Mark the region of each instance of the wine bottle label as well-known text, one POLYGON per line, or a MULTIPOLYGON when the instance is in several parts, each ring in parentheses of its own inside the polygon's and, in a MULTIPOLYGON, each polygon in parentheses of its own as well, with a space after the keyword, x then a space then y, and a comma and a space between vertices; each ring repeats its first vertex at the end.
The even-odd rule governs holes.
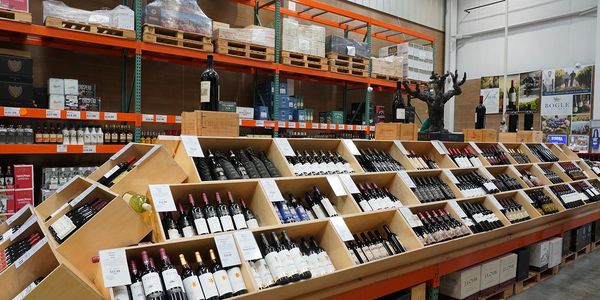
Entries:
POLYGON ((332 173, 338 173, 337 167, 336 164, 331 161, 327 163, 326 171, 327 170, 331 171, 329 172, 332 173))
POLYGON ((168 239, 176 239, 181 238, 181 236, 178 230, 176 229, 167 229, 168 239))
POLYGON ((320 276, 324 274, 325 272, 319 261, 319 259, 318 254, 314 253, 310 255, 309 255, 307 259, 308 265, 311 272, 314 276, 320 276))
MULTIPOLYGON (((341 162, 337 162, 335 165, 337 170, 338 170, 338 173, 347 173, 348 171, 345 165, 341 162)), ((599 172, 600 174, 600 171, 599 172)))
POLYGON ((396 119, 400 120, 404 120, 405 119, 406 111, 404 108, 397 108, 396 111, 396 119))
POLYGON ((207 234, 209 233, 209 230, 206 219, 203 218, 199 218, 194 220, 194 224, 198 235, 207 234))
POLYGON ((289 276, 295 275, 299 272, 298 271, 295 264, 294 264, 289 251, 286 249, 284 249, 278 252, 281 264, 284 267, 286 275, 289 276))
POLYGON ((309 209, 310 210, 307 210, 305 209, 306 212, 309 219, 309 220, 313 220, 317 219, 317 218, 313 211, 309 209))
POLYGON ((226 271, 224 270, 220 270, 218 271, 213 273, 213 276, 215 280, 216 286, 220 296, 233 292, 229 278, 226 271))
POLYGON ((196 235, 196 234, 193 227, 191 226, 187 226, 182 228, 182 232, 184 237, 191 237, 196 235))
POLYGON ((212 218, 208 218, 207 220, 209 227, 211 233, 215 233, 220 232, 222 231, 220 223, 218 218, 216 217, 210 217, 212 218))
POLYGON ((142 282, 137 282, 130 285, 132 300, 146 300, 143 284, 142 282))
POLYGON ((204 296, 198 277, 194 275, 193 275, 183 279, 183 284, 186 295, 188 300, 201 300, 205 299, 204 296))
POLYGON ((153 272, 142 276, 142 278, 143 288, 146 296, 149 296, 154 293, 163 291, 162 286, 161 280, 159 274, 155 272, 153 272))
POLYGON ((249 229, 258 228, 259 226, 259 225, 256 219, 248 219, 250 220, 246 220, 246 223, 249 229))
POLYGON ((360 201, 359 204, 360 206, 364 212, 371 211, 373 210, 371 206, 369 205, 368 201, 364 200, 360 201))
POLYGON ((205 273, 198 276, 202 289, 207 300, 208 299, 214 297, 218 297, 219 295, 216 284, 216 281, 212 273, 205 273))
POLYGON ((179 288, 183 289, 183 284, 181 278, 176 269, 172 268, 174 269, 169 269, 162 272, 161 274, 167 291, 172 289, 179 288))
POLYGON ((201 81, 200 86, 201 90, 200 97, 201 103, 206 103, 210 102, 210 93, 211 88, 210 81, 201 81))
POLYGON ((112 288, 113 295, 113 299, 116 300, 129 300, 129 296, 127 288, 127 286, 117 286, 112 288))
POLYGON ((223 231, 228 231, 235 230, 231 216, 227 215, 223 216, 221 216, 220 219, 223 231))
POLYGON ((265 260, 270 271, 275 281, 277 281, 282 278, 285 277, 285 271, 280 263, 279 257, 278 253, 273 251, 269 253, 265 256, 265 260))
POLYGON ((235 224, 235 227, 237 230, 244 229, 248 228, 244 217, 241 213, 233 216, 233 220, 235 224))
POLYGON ((328 198, 324 198, 320 200, 322 204, 329 217, 336 216, 337 214, 337 212, 334 207, 331 203, 328 198))
POLYGON ((68 216, 64 215, 63 216, 50 226, 54 231, 59 239, 62 240, 69 234, 75 230, 77 229, 77 227, 68 216))
POLYGON ((114 175, 114 173, 118 171, 120 167, 118 164, 117 166, 115 166, 106 173, 105 174, 103 177, 105 178, 109 178, 114 175))
POLYGON ((234 267, 229 269, 228 268, 227 272, 229 279, 233 292, 234 293, 236 293, 243 290, 246 290, 246 286, 239 267, 234 267))
POLYGON ((374 254, 367 246, 363 246, 362 249, 362 250, 365 254, 367 257, 368 261, 372 261, 376 259, 374 254))
POLYGON ((262 278, 260 274, 258 272, 255 264, 251 261, 248 262, 250 271, 252 277, 255 282, 257 287, 260 289, 262 289, 266 287, 262 281, 262 278))
POLYGON ((309 268, 306 262, 306 258, 303 256, 298 247, 295 247, 291 249, 290 248, 289 253, 290 257, 297 269, 298 273, 302 273, 306 272, 309 268))
POLYGON ((484 165, 481 162, 478 157, 472 157, 470 158, 471 164, 475 167, 481 167, 484 165))
POLYGON ((321 208, 319 204, 315 203, 312 207, 312 209, 317 219, 327 218, 327 217, 321 208))
POLYGON ((347 161, 344 165, 347 172, 349 173, 353 173, 354 171, 354 170, 351 165, 350 165, 347 161))
POLYGON ((298 164, 291 165, 294 171, 297 175, 303 175, 305 171, 304 170, 303 165, 300 163, 296 163, 298 164))
POLYGON ((301 221, 305 221, 310 220, 309 216, 307 214, 306 210, 300 205, 299 205, 294 208, 295 209, 297 214, 301 221))
POLYGON ((392 200, 387 196, 386 195, 383 199, 386 208, 390 208, 395 207, 395 206, 392 200))
POLYGON ((288 206, 288 211, 291 219, 292 219, 297 222, 302 221, 302 220, 299 215, 298 215, 296 210, 292 207, 288 206))
POLYGON ((326 273, 330 273, 336 270, 332 263, 328 255, 325 251, 323 251, 318 254, 319 260, 321 263, 326 273))
POLYGON ((382 257, 378 247, 375 246, 375 245, 372 245, 368 246, 368 248, 373 255, 375 260, 380 259, 382 257))
POLYGON ((368 203, 373 210, 377 210, 380 209, 379 204, 377 201, 377 198, 370 198, 368 201, 368 203))
POLYGON ((360 263, 360 262, 356 256, 356 255, 352 249, 348 248, 350 254, 355 265, 359 265, 360 263))
POLYGON ((394 200, 393 205, 395 208, 399 208, 403 207, 403 203, 402 205, 401 201, 397 200, 399 201, 395 201, 394 200))
POLYGON ((264 259, 260 259, 254 262, 256 270, 261 277, 262 284, 263 284, 265 288, 271 286, 274 282, 273 283, 273 278, 264 259))

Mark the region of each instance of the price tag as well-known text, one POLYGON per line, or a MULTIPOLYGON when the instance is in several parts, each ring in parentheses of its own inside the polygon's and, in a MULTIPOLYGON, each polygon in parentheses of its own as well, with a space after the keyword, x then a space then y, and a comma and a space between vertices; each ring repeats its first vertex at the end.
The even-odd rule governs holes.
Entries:
POLYGON ((399 150, 400 150, 402 154, 407 155, 409 155, 409 153, 399 140, 394 140, 394 143, 399 150))
POLYGON ((499 202, 494 195, 488 195, 488 197, 491 201, 499 210, 503 210, 504 208, 499 202))
POLYGON ((286 127, 293 129, 295 129, 297 127, 297 123, 295 122, 288 122, 288 126, 286 127))
POLYGON ((99 250, 99 261, 104 282, 105 288, 127 285, 131 284, 131 280, 127 261, 126 252, 122 247, 117 249, 103 250, 99 250))
POLYGON ((278 202, 285 201, 274 179, 268 178, 264 179, 260 179, 260 183, 263 187, 267 195, 267 198, 272 202, 278 202))
POLYGON ((19 117, 20 115, 20 108, 12 107, 4 107, 3 112, 5 117, 19 117))
POLYGON ((87 196, 97 187, 96 184, 93 184, 80 194, 68 203, 71 207, 75 207, 78 204, 87 196))
POLYGON ((138 160, 133 164, 133 166, 137 166, 139 165, 148 158, 159 149, 162 145, 154 145, 153 148, 152 148, 147 152, 138 160))
POLYGON ((335 175, 328 175, 326 178, 333 190, 335 195, 339 197, 340 196, 346 196, 347 194, 344 188, 343 187, 339 177, 335 175))
POLYGON ((201 146, 199 142, 198 137, 194 136, 186 135, 181 135, 181 139, 186 151, 190 157, 199 157, 203 158, 204 156, 201 146))
POLYGON ((274 141, 282 152, 284 156, 296 156, 296 155, 288 140, 285 138, 273 138, 274 141))
POLYGON ((31 204, 27 204, 27 205, 18 210, 18 211, 6 220, 6 222, 9 226, 10 225, 19 218, 27 211, 29 211, 31 204))
POLYGON ((100 118, 100 113, 98 112, 90 111, 86 111, 86 119, 91 120, 99 120, 100 118))
POLYGON ((169 185, 149 185, 149 189, 152 200, 155 208, 157 212, 163 212, 176 211, 176 207, 174 201, 169 185))
POLYGON ((307 123, 301 122, 299 123, 297 124, 299 124, 299 128, 305 129, 306 127, 307 129, 307 123))
POLYGON ((33 215, 32 215, 21 225, 19 229, 10 236, 10 240, 12 241, 18 237, 26 230, 33 225, 36 221, 36 217, 33 215))
POLYGON ((175 123, 181 123, 182 121, 182 117, 180 116, 176 116, 175 119, 175 123))
POLYGON ((59 153, 66 153, 68 150, 68 145, 56 145, 56 152, 59 153))
POLYGON ((341 239, 345 242, 354 240, 353 236, 345 222, 342 217, 338 216, 334 217, 330 217, 330 221, 334 227, 334 228, 341 239))
POLYGON ((482 154, 483 153, 481 149, 477 146, 475 142, 469 142, 470 146, 479 154, 482 154))
POLYGON ((416 188, 416 184, 414 183, 412 179, 405 170, 400 170, 402 171, 398 171, 398 173, 403 182, 410 188, 416 188))
POLYGON ((449 200, 448 203, 452 208, 459 216, 459 217, 463 218, 467 218, 467 216, 466 214, 458 204, 456 201, 457 200, 449 200))
POLYGON ((356 194, 360 193, 360 191, 352 179, 349 174, 340 174, 339 177, 342 182, 346 188, 347 191, 351 194, 356 194))
POLYGON ((61 117, 60 112, 60 110, 46 110, 46 118, 59 118, 61 117))
POLYGON ((145 122, 154 122, 154 115, 152 114, 143 114, 142 117, 142 121, 145 122))
POLYGON ((166 115, 158 115, 154 116, 156 117, 156 122, 159 123, 167 123, 167 119, 168 119, 166 115))
POLYGON ((443 145, 440 141, 435 140, 430 142, 432 143, 432 144, 439 154, 443 155, 447 154, 447 151, 443 145))
POLYGON ((66 118, 69 119, 81 119, 81 112, 79 111, 67 111, 66 114, 66 118))
POLYGON ((344 144, 348 149, 351 153, 353 155, 361 155, 358 149, 352 140, 346 139, 342 139, 342 141, 344 144))
POLYGON ((255 126, 258 127, 264 127, 264 120, 256 120, 255 122, 255 126))
POLYGON ((109 112, 105 112, 104 115, 104 120, 116 121, 117 119, 117 113, 109 112))
POLYGON ((16 269, 17 269, 22 265, 32 256, 48 242, 48 238, 44 237, 39 241, 31 248, 24 254, 18 259, 16 260, 14 264, 16 269))
POLYGON ((281 128, 285 128, 286 126, 286 122, 280 121, 278 123, 278 127, 281 128))
POLYGON ((480 174, 487 178, 489 180, 494 180, 495 178, 486 168, 482 167, 480 167, 479 170, 480 170, 480 174))
POLYGON ((449 170, 447 169, 443 169, 444 174, 449 178, 451 182, 455 184, 459 184, 460 183, 453 173, 449 170))
POLYGON ((81 176, 72 176, 67 182, 61 186, 56 190, 56 193, 58 193, 62 192, 65 188, 71 184, 81 176))
POLYGON ((341 130, 345 130, 345 124, 338 124, 338 129, 341 130))
POLYGON ((251 232, 247 230, 237 231, 233 233, 238 246, 241 251, 242 256, 246 261, 250 261, 259 259, 263 257, 258 246, 254 236, 251 232))
POLYGON ((265 121, 264 123, 264 127, 267 128, 274 128, 276 123, 273 121, 265 121))
POLYGON ((222 234, 220 235, 214 236, 214 239, 222 266, 225 268, 232 266, 236 266, 242 264, 236 246, 234 238, 232 234, 222 234))
POLYGON ((328 129, 328 124, 326 123, 320 123, 320 127, 318 128, 323 129, 328 129))
POLYGON ((96 145, 84 145, 83 148, 83 153, 96 153, 96 145))
POLYGON ((121 148, 118 152, 111 156, 110 160, 115 160, 119 157, 128 149, 134 144, 130 143, 121 148))

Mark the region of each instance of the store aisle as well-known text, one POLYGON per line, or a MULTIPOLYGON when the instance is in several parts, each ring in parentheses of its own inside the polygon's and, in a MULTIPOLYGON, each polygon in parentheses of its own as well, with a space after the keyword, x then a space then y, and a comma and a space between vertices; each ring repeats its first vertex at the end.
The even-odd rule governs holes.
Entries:
POLYGON ((539 299, 550 300, 567 299, 571 300, 588 299, 600 299, 600 250, 596 250, 587 255, 564 268, 560 270, 558 274, 514 297, 510 298, 512 300, 535 300, 539 299))

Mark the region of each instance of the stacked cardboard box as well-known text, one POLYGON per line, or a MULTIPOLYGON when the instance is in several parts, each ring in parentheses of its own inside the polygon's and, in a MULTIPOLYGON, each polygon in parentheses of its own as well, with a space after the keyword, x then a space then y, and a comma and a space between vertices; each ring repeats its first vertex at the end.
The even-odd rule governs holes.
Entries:
POLYGON ((312 25, 301 25, 296 20, 289 18, 283 19, 282 36, 282 49, 286 51, 325 57, 325 28, 320 26, 312 25))
POLYGON ((33 71, 32 60, 29 52, 4 49, 0 49, 0 106, 23 107, 34 107, 32 77, 33 71))
POLYGON ((213 39, 218 40, 227 40, 268 47, 274 47, 274 29, 270 28, 252 25, 244 28, 231 28, 229 24, 217 22, 213 22, 213 39))
POLYGON ((433 69, 433 48, 428 46, 423 46, 418 44, 406 42, 408 43, 397 44, 385 47, 379 49, 379 57, 398 56, 403 57, 403 77, 410 79, 422 81, 429 81, 429 78, 433 69))
POLYGON ((160 26, 166 28, 210 36, 212 35, 212 20, 205 15, 198 5, 196 1, 190 0, 181 0, 177 1, 167 0, 156 0, 145 6, 144 13, 144 23, 160 26))
POLYGON ((5 9, 29 12, 29 0, 1 0, 0 3, 0 9, 5 9))
POLYGON ((403 69, 404 71, 404 61, 403 57, 395 56, 388 56, 390 57, 376 58, 372 57, 371 59, 372 69, 372 73, 376 74, 389 76, 401 78, 404 74, 403 69))
POLYGON ((95 84, 80 84, 78 80, 76 79, 48 78, 48 88, 49 102, 48 107, 51 109, 58 109, 92 111, 100 111, 101 107, 101 99, 96 96, 96 88, 95 84))
POLYGON ((370 50, 367 43, 357 41, 339 36, 331 35, 332 36, 327 36, 325 46, 325 53, 335 53, 350 56, 354 56, 358 57, 369 58, 370 54, 370 50))
POLYGON ((5 181, 5 185, 0 190, 0 213, 13 213, 17 211, 28 204, 34 204, 34 195, 33 190, 34 184, 33 165, 12 165, 13 179, 5 181))

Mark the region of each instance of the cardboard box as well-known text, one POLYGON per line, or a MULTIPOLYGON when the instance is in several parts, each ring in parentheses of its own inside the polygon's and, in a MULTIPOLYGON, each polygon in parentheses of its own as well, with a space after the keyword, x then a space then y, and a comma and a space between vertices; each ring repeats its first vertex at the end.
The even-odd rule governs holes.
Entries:
POLYGON ((64 110, 65 108, 65 96, 61 94, 50 94, 49 97, 48 109, 53 109, 64 110))
POLYGON ((25 107, 33 107, 33 85, 29 83, 0 81, 0 106, 25 107))
POLYGON ((2 0, 0 6, 1 7, 7 9, 20 11, 29 12, 29 0, 2 0))
POLYGON ((480 130, 482 133, 482 142, 497 142, 498 140, 498 134, 496 130, 490 129, 480 129, 480 130))
POLYGON ((519 281, 525 280, 528 276, 529 272, 530 248, 529 247, 525 247, 515 251, 518 257, 517 258, 517 269, 516 280, 519 281))
POLYGON ((19 82, 28 83, 32 83, 32 59, 30 58, 16 56, 6 55, 0 55, 0 81, 19 82))
POLYGON ((298 122, 307 122, 307 111, 303 109, 298 109, 300 110, 296 110, 295 112, 293 121, 298 122))
POLYGON ((367 43, 357 41, 343 37, 334 35, 326 36, 325 47, 325 53, 336 53, 348 56, 353 56, 365 58, 370 58, 370 50, 367 43))
POLYGON ((256 106, 254 110, 254 119, 257 120, 268 120, 269 118, 269 108, 266 106, 256 106))
POLYGON ((515 280, 517 273, 517 267, 518 255, 514 253, 510 253, 504 255, 499 258, 500 262, 500 272, 499 281, 501 284, 507 282, 515 280))
POLYGON ((479 293, 480 287, 481 265, 477 265, 477 266, 452 273, 442 277, 439 290, 440 294, 446 295, 458 299, 463 299, 479 293))
POLYGON ((488 261, 481 264, 480 287, 480 296, 485 296, 490 295, 495 293, 500 282, 500 259, 493 259, 488 261))
POLYGON ((65 93, 64 84, 64 80, 59 78, 49 78, 48 81, 48 94, 53 95, 64 95, 65 93))
POLYGON ((520 131, 518 132, 517 133, 517 142, 522 143, 520 142, 527 143, 541 143, 543 142, 543 138, 544 136, 542 131, 520 131))
POLYGON ((78 95, 79 91, 78 80, 76 79, 64 79, 64 91, 65 95, 78 95))
POLYGON ((182 112, 182 134, 188 135, 207 136, 235 137, 239 136, 239 118, 237 113, 227 112, 218 112, 197 110, 193 112, 182 112))
POLYGON ((572 231, 571 251, 574 252, 578 251, 585 247, 589 244, 591 243, 591 223, 590 223, 573 230, 572 231))
POLYGON ((17 210, 15 210, 14 191, 13 189, 12 189, 7 189, 3 190, 0 190, 0 213, 13 213, 17 210))
POLYGON ((84 111, 101 111, 101 98, 97 97, 90 97, 80 96, 78 97, 79 105, 79 110, 84 111))
POLYGON ((550 251, 549 242, 547 241, 542 241, 537 243, 530 245, 530 256, 529 263, 531 268, 538 271, 545 271, 548 267, 550 251))
POLYGON ((407 124, 401 123, 377 123, 375 130, 375 140, 398 140, 413 141, 417 140, 417 132, 418 128, 416 124, 412 123, 407 124))
POLYGON ((596 242, 600 240, 600 221, 594 221, 596 222, 592 222, 592 242, 596 242))
POLYGON ((517 133, 515 132, 500 132, 498 136, 498 142, 505 143, 517 143, 517 133))
POLYGON ((34 196, 33 189, 15 189, 14 193, 15 211, 17 211, 23 207, 29 204, 33 205, 34 203, 34 196))
POLYGON ((78 85, 78 95, 81 97, 96 97, 96 84, 92 84, 80 83, 78 85))
MULTIPOLYGON (((213 28, 213 39, 218 40, 224 40, 237 41, 243 43, 256 45, 273 48, 275 43, 274 34, 274 29, 265 27, 255 26, 250 26, 245 28, 232 28, 228 27, 226 28, 220 27, 217 29, 213 28)), ((214 27, 214 24, 219 22, 212 22, 214 27)))
POLYGON ((33 165, 14 165, 13 167, 14 181, 14 185, 16 189, 23 189, 27 188, 32 189, 34 186, 33 169, 33 165))
POLYGON ((562 260, 562 238, 557 237, 548 240, 549 244, 549 251, 548 268, 551 268, 560 264, 562 260))
POLYGON ((253 119, 254 117, 254 109, 250 107, 236 107, 236 112, 237 112, 240 119, 253 119))
POLYGON ((79 99, 77 95, 65 95, 64 109, 69 110, 78 110, 79 108, 79 99))

